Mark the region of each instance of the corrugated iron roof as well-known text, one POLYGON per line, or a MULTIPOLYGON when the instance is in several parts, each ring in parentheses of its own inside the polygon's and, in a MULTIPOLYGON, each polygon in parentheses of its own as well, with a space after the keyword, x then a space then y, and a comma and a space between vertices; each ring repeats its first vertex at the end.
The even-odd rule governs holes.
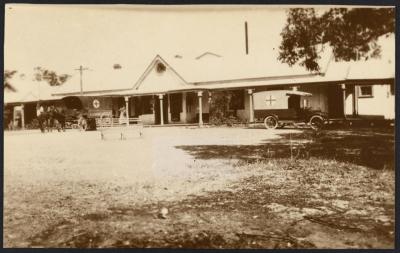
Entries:
POLYGON ((52 94, 57 92, 61 88, 58 86, 50 86, 47 82, 41 81, 35 81, 30 78, 21 78, 17 76, 11 79, 10 82, 16 88, 16 92, 8 91, 4 91, 4 103, 21 103, 34 102, 42 100, 51 100, 60 99, 53 96, 52 94))
MULTIPOLYGON (((291 67, 278 61, 275 56, 251 55, 235 55, 216 57, 204 57, 186 56, 178 57, 158 56, 151 58, 133 59, 129 66, 122 65, 122 69, 113 69, 111 63, 104 67, 98 67, 83 72, 83 89, 85 94, 96 95, 132 95, 149 94, 201 89, 219 89, 252 87, 274 85, 291 85, 307 83, 338 82, 352 80, 362 80, 391 79, 395 77, 394 36, 387 38, 379 39, 382 46, 382 57, 378 59, 373 59, 366 61, 336 62, 332 60, 328 61, 331 52, 327 51, 321 60, 322 76, 316 73, 312 74, 299 65, 291 67), (160 61, 166 64, 169 68, 185 86, 172 83, 164 85, 160 83, 155 89, 155 80, 151 86, 139 86, 140 82, 144 80, 150 72, 149 70, 156 61, 160 61)), ((40 98, 46 100, 58 98, 62 95, 79 95, 80 87, 80 76, 78 70, 60 87, 51 87, 43 83, 40 98), (59 94, 56 98, 51 94, 59 94)), ((5 93, 5 102, 23 102, 27 100, 39 99, 38 90, 32 80, 27 79, 15 86, 18 89, 24 86, 29 88, 20 90, 14 94, 9 92, 5 93)))

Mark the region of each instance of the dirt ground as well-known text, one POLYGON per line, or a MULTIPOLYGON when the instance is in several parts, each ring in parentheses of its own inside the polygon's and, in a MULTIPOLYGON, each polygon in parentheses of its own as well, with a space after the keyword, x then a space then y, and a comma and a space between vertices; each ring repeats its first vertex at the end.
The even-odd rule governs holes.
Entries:
POLYGON ((123 141, 110 134, 105 141, 100 140, 100 132, 81 132, 72 130, 62 133, 57 132, 42 134, 36 131, 6 132, 4 138, 4 247, 68 247, 89 248, 93 247, 178 248, 394 248, 394 129, 327 130, 317 133, 307 130, 282 129, 276 130, 233 128, 196 128, 172 127, 168 128, 146 128, 142 139, 134 131, 123 141), (168 214, 161 214, 160 210, 168 210, 168 214))

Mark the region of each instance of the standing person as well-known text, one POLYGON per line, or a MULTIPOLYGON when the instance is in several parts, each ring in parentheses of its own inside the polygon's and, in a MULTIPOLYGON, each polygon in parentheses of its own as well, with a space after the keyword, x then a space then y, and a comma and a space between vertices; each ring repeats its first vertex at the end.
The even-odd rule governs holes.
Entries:
POLYGON ((16 114, 14 124, 15 128, 18 129, 21 127, 22 127, 22 119, 20 114, 16 114))
POLYGON ((125 106, 124 106, 119 109, 120 113, 119 118, 119 124, 121 124, 126 123, 127 119, 127 116, 125 106))
POLYGON ((86 131, 87 127, 87 121, 84 116, 82 112, 79 116, 78 123, 80 130, 86 131))

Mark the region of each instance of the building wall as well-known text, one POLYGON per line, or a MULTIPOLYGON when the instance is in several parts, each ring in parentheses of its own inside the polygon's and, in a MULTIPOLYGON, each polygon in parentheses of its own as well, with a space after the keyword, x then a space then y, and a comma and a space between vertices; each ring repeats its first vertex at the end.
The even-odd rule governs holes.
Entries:
POLYGON ((134 101, 133 99, 135 98, 130 98, 129 101, 129 109, 128 113, 130 118, 133 118, 135 114, 135 106, 134 101))
POLYGON ((205 113, 209 113, 210 107, 209 97, 210 97, 208 92, 203 92, 202 101, 202 105, 203 107, 202 112, 205 113))
POLYGON ((144 124, 155 124, 155 115, 153 114, 144 114, 139 116, 140 121, 144 124))
MULTIPOLYGON (((192 123, 197 122, 197 116, 199 112, 199 104, 198 99, 197 92, 186 92, 188 93, 183 93, 182 98, 182 105, 183 109, 180 115, 180 123, 192 123), (190 104, 187 100, 191 100, 190 104)), ((209 96, 208 92, 203 92, 202 101, 202 113, 205 114, 209 113, 209 104, 208 100, 209 96)), ((143 114, 139 116, 144 124, 155 124, 155 119, 153 114, 143 114)), ((165 107, 164 110, 168 110, 168 107, 165 107)), ((164 99, 168 99, 167 94, 164 99)))
POLYGON ((250 108, 249 101, 249 95, 246 89, 243 89, 244 97, 244 109, 238 110, 236 112, 237 117, 241 120, 244 121, 249 121, 249 116, 250 118, 249 112, 250 108))
POLYGON ((391 94, 390 85, 372 85, 372 91, 373 97, 360 97, 357 99, 358 105, 358 115, 361 116, 365 115, 376 116, 382 116, 386 119, 395 119, 395 96, 391 94))
MULTIPOLYGON (((199 113, 199 101, 198 97, 197 92, 188 92, 187 94, 186 92, 186 97, 184 97, 186 102, 186 122, 184 123, 192 123, 197 122, 197 116, 199 113)), ((209 113, 209 96, 208 92, 203 92, 202 97, 202 111, 203 115, 209 113)))
POLYGON ((346 87, 346 94, 345 107, 345 111, 346 115, 353 115, 353 99, 354 93, 353 95, 354 90, 353 87, 346 87))
MULTIPOLYGON (((321 111, 324 112, 328 112, 329 108, 328 107, 328 99, 326 87, 322 85, 300 85, 298 89, 298 90, 310 93, 314 96, 306 97, 302 97, 301 100, 301 106, 304 107, 305 105, 313 110, 321 111)), ((338 102, 342 102, 342 97, 338 98, 338 102)))
POLYGON ((186 93, 186 123, 195 122, 196 117, 197 105, 197 96, 196 94, 192 92, 187 92, 189 93, 186 93))
MULTIPOLYGON (((357 98, 358 108, 358 113, 360 116, 364 115, 383 116, 387 119, 394 119, 395 115, 395 96, 392 94, 390 85, 373 85, 373 97, 357 98)), ((323 112, 328 112, 329 108, 328 103, 328 93, 327 84, 321 85, 312 84, 314 85, 299 85, 297 90, 311 93, 314 96, 308 97, 302 97, 301 102, 302 107, 307 106, 314 110, 319 110, 323 112)), ((188 92, 182 94, 182 105, 183 111, 181 112, 180 123, 192 123, 197 122, 197 116, 199 112, 199 106, 197 92, 188 92)), ((244 109, 238 110, 236 112, 237 117, 244 121, 248 121, 250 116, 250 101, 247 89, 243 89, 244 97, 244 109)), ((353 108, 352 102, 353 100, 353 93, 350 86, 346 91, 346 114, 351 116, 353 108)), ((100 101, 101 105, 100 109, 110 108, 115 109, 116 103, 111 98, 101 97, 95 97, 100 101)), ((209 96, 209 92, 203 92, 202 100, 203 114, 208 114, 210 110, 209 96)), ((138 116, 144 124, 155 124, 154 114, 149 113, 138 116)), ((93 98, 87 98, 84 107, 93 109, 93 98)), ((129 103, 130 107, 130 115, 134 116, 135 106, 132 98, 129 103)), ((272 89, 269 87, 257 87, 254 92, 266 91, 272 89)), ((285 86, 273 89, 291 89, 291 87, 285 86)), ((337 97, 337 103, 342 103, 342 97, 337 97)), ((257 102, 253 94, 255 107, 257 102)))

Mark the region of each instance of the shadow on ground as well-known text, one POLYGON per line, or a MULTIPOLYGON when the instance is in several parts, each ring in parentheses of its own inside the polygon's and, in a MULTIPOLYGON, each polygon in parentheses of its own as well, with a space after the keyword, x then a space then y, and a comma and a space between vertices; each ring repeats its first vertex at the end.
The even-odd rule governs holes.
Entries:
MULTIPOLYGON (((296 169, 282 169, 279 162, 273 164, 261 163, 256 166, 270 172, 264 175, 260 174, 246 178, 226 190, 210 192, 205 195, 191 195, 180 201, 165 201, 144 205, 127 205, 110 206, 105 210, 79 216, 71 221, 62 221, 31 237, 29 246, 34 247, 115 248, 194 248, 207 249, 214 248, 239 249, 254 248, 265 249, 288 248, 304 249, 317 248, 391 248, 394 241, 394 206, 392 196, 383 194, 390 192, 386 187, 391 187, 391 183, 382 186, 379 191, 371 191, 371 186, 383 171, 363 169, 359 170, 345 166, 339 166, 334 162, 326 165, 327 170, 322 170, 316 166, 318 161, 302 161, 298 164, 296 169), (168 214, 163 218, 158 211, 163 207, 169 210, 168 214), (271 184, 283 176, 284 180, 276 184, 271 184), (361 183, 356 174, 360 176, 366 184, 361 183), (350 183, 344 182, 344 178, 350 178, 350 183), (332 188, 341 189, 332 193, 332 188), (343 180, 333 180, 339 177, 343 180)), ((390 182, 391 176, 382 178, 381 182, 390 182)))
POLYGON ((307 130, 301 133, 293 134, 281 134, 282 138, 273 140, 266 140, 262 143, 257 145, 192 145, 176 146, 192 155, 197 159, 237 159, 249 162, 262 159, 279 158, 291 158, 295 159, 300 158, 306 159, 311 157, 327 159, 332 159, 343 162, 348 162, 376 169, 394 169, 394 133, 393 129, 371 129, 360 129, 326 130, 318 132, 307 130))

